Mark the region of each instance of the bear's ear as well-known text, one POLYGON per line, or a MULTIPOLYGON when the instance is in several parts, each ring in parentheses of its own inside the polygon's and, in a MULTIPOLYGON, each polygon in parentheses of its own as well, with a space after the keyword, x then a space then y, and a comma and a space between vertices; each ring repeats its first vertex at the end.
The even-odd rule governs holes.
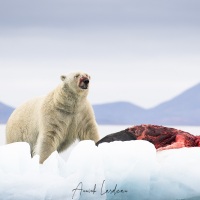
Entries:
POLYGON ((66 76, 65 75, 61 75, 61 77, 60 77, 63 82, 66 78, 66 76))

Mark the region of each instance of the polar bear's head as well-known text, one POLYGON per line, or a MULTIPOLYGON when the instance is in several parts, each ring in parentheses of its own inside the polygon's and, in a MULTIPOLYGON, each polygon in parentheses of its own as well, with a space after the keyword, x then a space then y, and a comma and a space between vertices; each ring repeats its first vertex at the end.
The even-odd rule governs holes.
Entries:
POLYGON ((72 72, 74 73, 70 73, 67 75, 62 75, 61 78, 62 82, 63 80, 64 85, 68 86, 71 89, 75 92, 81 93, 79 92, 84 92, 84 93, 88 91, 89 87, 90 77, 87 73, 81 72, 72 72))

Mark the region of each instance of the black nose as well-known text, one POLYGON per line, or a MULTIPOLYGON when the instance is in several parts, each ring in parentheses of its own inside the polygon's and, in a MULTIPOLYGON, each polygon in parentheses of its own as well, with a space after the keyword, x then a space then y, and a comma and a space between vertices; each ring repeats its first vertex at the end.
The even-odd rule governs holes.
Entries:
POLYGON ((85 79, 83 82, 86 84, 90 83, 89 82, 89 79, 85 79))

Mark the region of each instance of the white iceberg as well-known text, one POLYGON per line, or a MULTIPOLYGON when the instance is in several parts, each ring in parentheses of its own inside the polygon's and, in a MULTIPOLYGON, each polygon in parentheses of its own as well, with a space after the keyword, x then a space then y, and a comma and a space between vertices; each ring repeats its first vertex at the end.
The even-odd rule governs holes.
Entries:
POLYGON ((200 148, 186 148, 157 152, 154 146, 150 143, 146 141, 141 141, 136 141, 102 143, 97 147, 93 141, 80 141, 72 150, 68 159, 63 159, 57 152, 53 152, 43 165, 39 165, 39 156, 31 158, 29 144, 21 142, 0 146, 0 199, 5 200, 23 200, 27 199, 42 200, 52 199, 59 200, 78 199, 85 200, 96 199, 101 200, 114 199, 119 200, 123 199, 146 200, 157 200, 200 199, 200 148))

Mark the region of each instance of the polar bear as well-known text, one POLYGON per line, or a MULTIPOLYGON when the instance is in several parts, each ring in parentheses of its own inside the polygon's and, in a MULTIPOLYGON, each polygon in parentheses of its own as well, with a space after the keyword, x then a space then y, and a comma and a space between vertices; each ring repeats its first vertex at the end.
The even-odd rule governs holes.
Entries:
POLYGON ((9 143, 24 141, 30 144, 32 156, 36 154, 40 155, 40 163, 42 164, 54 150, 60 152, 69 147, 76 139, 83 140, 94 140, 96 143, 99 139, 98 129, 94 114, 92 107, 87 98, 89 88, 90 76, 83 72, 75 72, 67 75, 62 75, 61 78, 62 81, 60 85, 44 97, 39 97, 31 100, 22 105, 13 112, 8 121, 6 127, 6 142, 9 143))

